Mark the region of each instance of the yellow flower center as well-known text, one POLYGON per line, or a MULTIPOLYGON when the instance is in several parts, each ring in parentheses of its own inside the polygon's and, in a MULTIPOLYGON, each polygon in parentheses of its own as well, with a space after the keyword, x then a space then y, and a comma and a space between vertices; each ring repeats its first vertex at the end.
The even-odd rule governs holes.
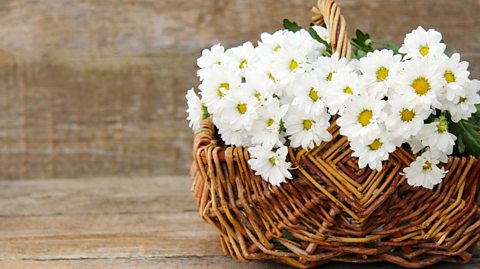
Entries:
POLYGON ((292 59, 289 66, 290 70, 292 71, 298 68, 298 63, 293 59, 292 59))
POLYGON ((313 88, 311 88, 309 93, 309 97, 315 102, 319 99, 318 92, 313 88))
POLYGON ((423 164, 422 169, 425 171, 427 171, 432 169, 432 165, 431 162, 427 161, 423 164))
POLYGON ((255 91, 254 96, 257 100, 261 100, 261 96, 262 96, 260 92, 259 91, 255 91))
POLYGON ((383 144, 380 140, 381 139, 376 138, 378 139, 376 139, 369 145, 369 149, 373 151, 375 151, 379 149, 383 144))
POLYGON ((429 52, 429 47, 425 45, 424 45, 420 47, 419 50, 419 51, 422 56, 426 56, 429 52))
POLYGON ((274 124, 274 120, 275 119, 272 118, 268 119, 267 124, 268 127, 272 126, 274 124))
POLYGON ((272 73, 269 73, 268 76, 268 78, 275 82, 276 80, 272 73))
POLYGON ((415 116, 415 113, 411 110, 407 109, 403 109, 401 112, 401 120, 404 122, 408 122, 412 121, 415 116))
POLYGON ((220 65, 221 63, 221 62, 217 60, 215 63, 215 64, 220 65))
POLYGON ((247 65, 247 61, 248 60, 244 59, 240 62, 239 68, 242 69, 244 69, 247 65))
POLYGON ((218 88, 217 91, 218 96, 223 97, 224 95, 223 91, 220 89, 224 88, 225 90, 229 90, 229 83, 221 83, 218 88))
POLYGON ((333 76, 333 74, 331 71, 326 78, 327 81, 331 81, 333 76))
POLYGON ((358 117, 358 121, 362 126, 366 126, 369 125, 372 118, 373 114, 372 110, 366 109, 360 113, 358 117))
POLYGON ((273 49, 275 53, 276 52, 281 48, 281 47, 282 46, 278 45, 273 49))
POLYGON ((465 97, 460 97, 459 99, 459 103, 463 103, 468 99, 465 97))
POLYGON ((303 126, 305 130, 310 130, 312 128, 313 122, 312 120, 304 120, 303 122, 303 126))
POLYGON ((222 88, 227 89, 225 90, 229 90, 229 83, 222 83, 219 85, 219 89, 222 88))
POLYGON ((238 110, 240 114, 245 114, 247 110, 247 105, 245 104, 238 104, 237 106, 237 110, 238 110))
POLYGON ((344 93, 348 94, 353 95, 353 93, 352 89, 348 86, 343 90, 344 92, 344 93))
POLYGON ((268 160, 271 165, 274 166, 276 165, 276 162, 277 158, 275 157, 270 157, 268 160))
POLYGON ((437 127, 437 132, 439 133, 443 133, 447 131, 447 126, 441 122, 438 122, 437 127))
POLYGON ((376 73, 377 81, 381 82, 382 81, 386 81, 384 80, 388 77, 389 73, 389 70, 385 67, 383 66, 379 68, 376 73))
POLYGON ((431 87, 429 81, 424 77, 419 77, 412 82, 411 86, 415 91, 418 95, 424 95, 428 93, 430 91, 431 87))
POLYGON ((455 75, 454 73, 450 71, 446 71, 444 74, 444 77, 447 82, 447 83, 451 83, 456 81, 455 75))

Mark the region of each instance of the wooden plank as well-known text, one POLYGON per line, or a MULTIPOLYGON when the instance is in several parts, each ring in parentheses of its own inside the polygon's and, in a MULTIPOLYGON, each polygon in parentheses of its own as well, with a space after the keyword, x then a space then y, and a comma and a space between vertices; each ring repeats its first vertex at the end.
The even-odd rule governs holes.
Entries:
POLYGON ((0 261, 0 267, 3 269, 29 269, 33 268, 38 269, 72 269, 76 268, 81 269, 104 269, 108 268, 123 269, 185 269, 249 269, 253 268, 258 269, 288 269, 289 267, 269 262, 242 263, 233 261, 231 258, 222 256, 214 257, 195 257, 173 258, 160 258, 138 259, 133 258, 127 259, 105 259, 95 260, 83 259, 79 260, 33 261, 0 261))
POLYGON ((0 181, 0 259, 62 259, 136 257, 156 257, 221 255, 218 235, 216 231, 203 222, 199 216, 190 188, 190 177, 166 177, 157 178, 120 179, 120 178, 75 180, 69 179, 35 180, 0 181))
POLYGON ((0 218, 0 260, 11 259, 21 260, 26 259, 87 259, 140 257, 146 258, 155 257, 209 256, 221 254, 218 235, 214 229, 203 223, 196 212, 186 212, 182 213, 146 214, 105 214, 46 216, 38 217, 16 217, 0 218))
MULTIPOLYGON (((0 2, 0 33, 2 37, 0 46, 11 59, 34 60, 44 60, 42 52, 65 54, 64 60, 79 60, 89 65, 102 64, 109 69, 114 67, 111 63, 116 60, 105 56, 102 51, 116 51, 120 57, 127 52, 154 52, 164 48, 197 49, 219 42, 231 45, 248 40, 256 40, 262 31, 273 31, 281 28, 282 19, 287 17, 303 25, 309 24, 310 9, 317 1, 261 0, 223 1, 181 0, 169 0, 159 1, 147 0, 75 1, 54 0, 43 3, 25 0, 13 0, 0 2), (68 51, 77 51, 83 49, 102 48, 95 54, 88 53, 77 55, 64 53, 68 51)), ((431 26, 441 29, 455 46, 469 49, 465 52, 478 52, 479 40, 478 31, 474 26, 478 25, 479 19, 476 15, 480 8, 480 3, 476 0, 451 1, 447 0, 425 0, 407 3, 403 0, 337 0, 350 26, 350 31, 357 27, 365 28, 381 38, 387 35, 396 40, 418 25, 431 26)))
POLYGON ((147 56, 140 53, 118 56, 113 51, 104 53, 103 57, 115 59, 103 64, 102 59, 84 62, 90 54, 96 55, 96 50, 86 52, 79 49, 54 58, 51 62, 31 62, 0 65, 0 144, 0 178, 34 178, 123 175, 145 176, 163 174, 187 174, 191 161, 191 134, 185 120, 184 90, 196 83, 193 71, 189 74, 180 70, 193 69, 194 53, 180 53, 167 50, 147 56), (170 71, 164 72, 158 67, 170 65, 170 71), (85 55, 76 60, 65 55, 85 55))
POLYGON ((173 177, 147 178, 137 178, 133 179, 123 178, 69 179, 17 180, 13 183, 9 181, 0 181, 0 216, 6 217, 13 216, 40 216, 90 214, 125 214, 150 213, 197 212, 197 207, 190 189, 191 179, 187 177, 171 176, 173 177))
MULTIPOLYGON (((71 260, 67 260, 23 261, 0 261, 0 267, 4 269, 29 269, 33 268, 38 269, 86 269, 103 269, 107 268, 124 269, 156 269, 160 268, 171 269, 249 269, 253 268, 258 269, 287 269, 292 267, 286 266, 267 261, 246 263, 237 262, 228 257, 193 257, 171 258, 158 258, 138 259, 134 258, 126 259, 105 259, 91 260, 87 259, 71 260)), ((330 263, 321 266, 322 269, 348 269, 352 268, 361 269, 401 269, 402 267, 392 265, 387 263, 367 264, 355 264, 355 265, 344 263, 330 263)), ((476 259, 467 264, 456 264, 442 263, 429 267, 431 269, 476 269, 480 268, 480 260, 476 259)))

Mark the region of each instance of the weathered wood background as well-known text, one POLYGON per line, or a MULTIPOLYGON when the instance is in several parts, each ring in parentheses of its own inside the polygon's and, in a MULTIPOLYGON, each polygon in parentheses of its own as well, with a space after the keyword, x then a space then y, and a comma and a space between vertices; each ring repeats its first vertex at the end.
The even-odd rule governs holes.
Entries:
MULTIPOLYGON (((0 4, 0 179, 114 176, 143 176, 187 173, 191 157, 191 134, 185 121, 184 91, 196 83, 195 72, 195 60, 202 49, 218 42, 231 46, 247 40, 256 40, 262 31, 273 31, 281 27, 281 20, 286 17, 305 25, 309 22, 310 10, 315 0, 101 0, 94 1, 52 0, 45 1, 24 0, 2 0, 0 4)), ((338 0, 351 27, 358 27, 379 38, 388 38, 399 42, 402 36, 416 26, 434 27, 442 31, 451 51, 459 51, 470 62, 474 78, 480 75, 480 0, 338 0)))

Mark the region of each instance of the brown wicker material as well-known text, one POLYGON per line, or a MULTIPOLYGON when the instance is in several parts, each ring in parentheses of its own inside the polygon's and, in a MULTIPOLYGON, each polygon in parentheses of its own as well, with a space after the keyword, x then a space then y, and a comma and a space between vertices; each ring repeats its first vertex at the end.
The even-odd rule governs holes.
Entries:
MULTIPOLYGON (((415 158, 412 154, 400 148, 393 153, 381 172, 358 168, 356 158, 352 158, 347 139, 339 134, 339 129, 334 122, 329 129, 334 139, 309 151, 289 149, 289 159, 295 168, 291 171, 294 178, 279 187, 274 187, 252 172, 248 164, 249 154, 244 147, 225 147, 208 118, 194 137, 194 162, 192 166, 193 188, 202 218, 218 230, 224 252, 239 261, 258 260, 275 260, 299 268, 310 268, 332 261, 359 263, 386 261, 413 268, 424 267, 441 261, 464 262, 471 260, 473 249, 480 236, 479 159, 453 156, 445 167, 449 171, 442 183, 432 190, 409 187, 405 178, 398 173, 415 158)), ((346 24, 338 6, 331 0, 320 0, 314 11, 317 15, 312 19, 317 23, 326 22, 331 32, 333 50, 344 56, 350 55, 351 50, 346 33, 346 24)))

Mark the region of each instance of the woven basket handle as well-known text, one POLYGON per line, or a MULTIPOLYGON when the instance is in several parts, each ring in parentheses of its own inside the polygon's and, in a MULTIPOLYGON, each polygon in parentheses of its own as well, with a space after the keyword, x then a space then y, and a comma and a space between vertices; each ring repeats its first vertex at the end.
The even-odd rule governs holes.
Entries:
POLYGON ((312 21, 317 25, 326 26, 330 33, 331 44, 333 52, 337 52, 341 57, 345 57, 350 59, 351 53, 351 46, 347 35, 346 26, 346 22, 344 18, 340 13, 342 9, 336 4, 334 0, 319 0, 316 7, 315 5, 312 9, 315 15, 312 17, 312 21))

